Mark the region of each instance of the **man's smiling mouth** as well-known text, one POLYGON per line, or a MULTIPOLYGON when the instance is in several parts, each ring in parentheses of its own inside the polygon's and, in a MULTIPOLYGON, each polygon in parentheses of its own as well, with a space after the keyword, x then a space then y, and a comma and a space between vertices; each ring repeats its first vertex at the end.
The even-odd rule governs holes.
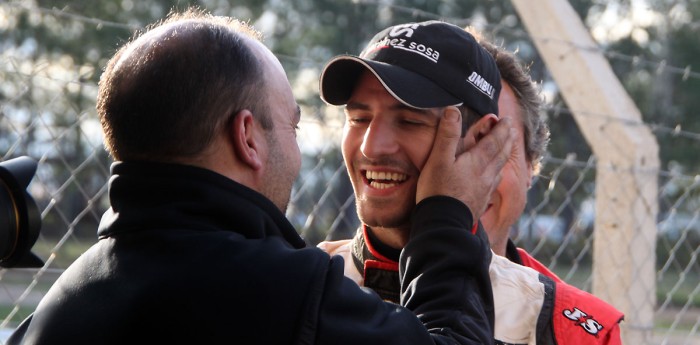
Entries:
POLYGON ((407 175, 405 174, 394 172, 376 171, 364 170, 364 176, 367 180, 368 184, 372 187, 378 189, 384 189, 396 186, 401 183, 407 179, 407 175))

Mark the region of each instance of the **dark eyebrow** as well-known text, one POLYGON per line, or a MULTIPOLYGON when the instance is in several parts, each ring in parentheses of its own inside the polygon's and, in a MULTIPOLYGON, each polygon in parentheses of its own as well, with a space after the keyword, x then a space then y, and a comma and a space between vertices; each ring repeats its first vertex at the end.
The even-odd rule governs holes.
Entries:
POLYGON ((368 110, 369 108, 368 106, 362 103, 354 102, 350 102, 345 105, 345 110, 368 110))
MULTIPOLYGON (((397 103, 389 107, 390 110, 399 111, 406 111, 414 113, 421 115, 433 116, 435 114, 429 109, 421 109, 408 106, 402 103, 397 103)), ((355 102, 348 102, 345 107, 346 110, 369 110, 369 106, 363 103, 355 102)))

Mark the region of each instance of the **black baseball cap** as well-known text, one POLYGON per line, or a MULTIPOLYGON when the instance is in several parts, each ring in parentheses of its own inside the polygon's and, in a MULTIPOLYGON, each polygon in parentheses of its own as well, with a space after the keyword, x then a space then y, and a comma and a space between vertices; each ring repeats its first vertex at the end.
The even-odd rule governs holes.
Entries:
POLYGON ((482 115, 491 113, 498 114, 498 97, 501 89, 500 74, 493 58, 476 40, 470 33, 455 25, 435 20, 403 24, 390 27, 376 34, 359 56, 341 55, 334 58, 324 66, 320 79, 320 97, 327 103, 333 105, 343 105, 347 103, 362 72, 367 69, 378 78, 388 92, 402 103, 415 108, 432 108, 456 105, 465 105, 482 115))

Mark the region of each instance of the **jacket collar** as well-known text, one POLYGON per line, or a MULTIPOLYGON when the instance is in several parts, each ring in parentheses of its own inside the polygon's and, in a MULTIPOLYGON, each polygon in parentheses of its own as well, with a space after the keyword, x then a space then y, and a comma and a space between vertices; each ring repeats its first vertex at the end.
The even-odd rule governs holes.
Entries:
MULTIPOLYGON (((382 248, 383 244, 372 234, 371 229, 364 224, 359 228, 351 242, 351 250, 353 263, 364 279, 364 286, 372 289, 380 295, 384 300, 396 303, 399 303, 401 290, 398 269, 399 253, 391 253, 391 248, 382 248)), ((478 222, 471 230, 471 232, 487 241, 486 233, 478 222)))
POLYGON ((186 165, 165 163, 128 161, 114 163, 111 168, 112 175, 109 182, 109 197, 111 206, 102 217, 98 231, 98 238, 108 237, 120 233, 150 229, 193 229, 199 231, 229 231, 238 233, 247 238, 264 238, 270 236, 281 236, 295 248, 305 247, 305 243, 280 210, 268 199, 261 194, 224 176, 207 169, 186 165))
POLYGON ((363 224, 356 234, 351 243, 351 249, 353 262, 364 279, 364 286, 371 288, 376 292, 385 300, 399 304, 400 288, 400 283, 398 271, 398 258, 392 259, 384 255, 377 250, 378 245, 380 245, 367 226, 363 224))
POLYGON ((506 251, 505 255, 509 260, 518 264, 523 265, 523 261, 517 249, 517 248, 511 239, 508 239, 506 247, 506 251))

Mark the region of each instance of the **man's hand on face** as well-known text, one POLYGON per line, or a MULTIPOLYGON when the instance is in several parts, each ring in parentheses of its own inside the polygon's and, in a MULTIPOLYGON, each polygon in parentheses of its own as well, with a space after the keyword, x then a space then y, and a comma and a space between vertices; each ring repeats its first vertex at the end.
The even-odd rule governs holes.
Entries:
POLYGON ((491 194, 499 183, 501 176, 501 171, 509 156, 512 148, 515 132, 510 118, 501 118, 491 130, 483 135, 475 146, 464 152, 456 152, 460 141, 461 123, 461 114, 455 106, 447 107, 443 116, 440 121, 433 147, 418 180, 416 196, 416 203, 428 197, 436 195, 443 195, 455 198, 466 204, 473 214, 473 219, 478 220, 486 209, 491 194))

